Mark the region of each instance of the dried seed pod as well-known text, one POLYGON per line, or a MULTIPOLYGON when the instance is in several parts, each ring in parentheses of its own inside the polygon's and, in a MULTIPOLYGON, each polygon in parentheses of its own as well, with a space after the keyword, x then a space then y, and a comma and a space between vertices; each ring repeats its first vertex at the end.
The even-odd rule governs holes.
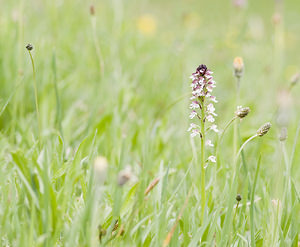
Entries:
POLYGON ((120 186, 122 186, 126 183, 131 179, 132 175, 131 167, 129 166, 128 165, 125 169, 120 171, 118 175, 118 185, 120 186))
POLYGON ((158 178, 155 178, 149 185, 146 189, 144 193, 145 196, 157 185, 160 180, 159 176, 158 178))
POLYGON ((241 195, 239 194, 237 194, 236 199, 239 203, 242 199, 241 195))
POLYGON ((237 117, 241 118, 241 119, 245 117, 249 114, 250 110, 250 109, 251 108, 247 107, 238 106, 236 111, 235 114, 237 117))
POLYGON ((29 51, 33 50, 33 45, 31 44, 27 44, 26 47, 27 50, 29 51))
POLYGON ((107 233, 106 229, 104 229, 100 224, 98 227, 99 237, 100 243, 102 240, 102 239, 107 233))
POLYGON ((268 133, 269 129, 270 131, 271 126, 272 126, 270 122, 268 122, 266 123, 260 127, 257 131, 257 135, 261 137, 268 133))

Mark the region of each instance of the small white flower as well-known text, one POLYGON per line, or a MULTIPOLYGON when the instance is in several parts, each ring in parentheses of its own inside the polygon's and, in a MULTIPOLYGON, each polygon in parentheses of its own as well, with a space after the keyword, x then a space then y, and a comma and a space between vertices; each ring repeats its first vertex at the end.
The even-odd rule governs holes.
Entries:
POLYGON ((209 156, 208 158, 208 162, 209 161, 213 163, 216 163, 216 157, 214 156, 209 156))
POLYGON ((213 147, 214 145, 211 140, 207 139, 209 140, 206 140, 205 145, 208 146, 213 147))
POLYGON ((203 90, 199 89, 195 89, 197 90, 193 91, 193 95, 199 97, 204 95, 204 94, 203 90))
POLYGON ((192 111, 189 116, 190 119, 193 119, 196 115, 197 117, 197 112, 196 111, 192 111))
POLYGON ((210 99, 212 101, 216 103, 218 103, 218 101, 217 101, 215 96, 211 96, 210 99))
POLYGON ((213 116, 212 115, 208 115, 206 118, 209 123, 210 121, 212 124, 215 120, 213 116))
POLYGON ((210 84, 208 87, 207 85, 207 90, 208 92, 212 92, 213 90, 213 88, 210 84))
POLYGON ((191 99, 189 100, 192 100, 197 99, 195 98, 197 97, 193 96, 189 98, 191 99))
POLYGON ((207 110, 208 114, 211 114, 215 116, 218 114, 214 113, 215 109, 215 108, 212 103, 211 103, 207 105, 207 110))
POLYGON ((198 82, 200 83, 198 84, 203 84, 204 80, 203 76, 202 78, 201 76, 198 82))
POLYGON ((213 124, 210 128, 212 130, 217 133, 220 131, 217 129, 217 125, 213 124))
POLYGON ((192 130, 191 134, 190 134, 192 138, 193 138, 200 135, 200 131, 197 129, 192 129, 192 130))
POLYGON ((210 75, 205 75, 205 76, 208 81, 212 79, 213 77, 210 75))
POLYGON ((194 82, 192 83, 191 84, 191 88, 194 89, 198 86, 198 83, 194 82))
POLYGON ((199 108, 199 104, 197 102, 193 101, 190 105, 190 109, 195 109, 199 108))
POLYGON ((191 123, 190 126, 187 131, 191 131, 193 129, 197 128, 197 125, 193 123, 191 123))

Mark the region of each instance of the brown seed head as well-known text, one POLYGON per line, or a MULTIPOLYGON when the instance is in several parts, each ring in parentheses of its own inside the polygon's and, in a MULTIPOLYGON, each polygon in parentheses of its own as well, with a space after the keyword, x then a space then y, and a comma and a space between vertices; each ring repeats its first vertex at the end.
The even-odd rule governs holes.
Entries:
POLYGON ((237 109, 235 113, 236 116, 242 119, 242 118, 246 117, 249 113, 250 112, 250 108, 248 107, 243 107, 239 106, 238 108, 237 106, 237 109))
POLYGON ((268 133, 268 131, 269 131, 271 127, 271 123, 269 122, 266 123, 260 127, 257 131, 257 135, 261 137, 268 133))
POLYGON ((133 175, 131 169, 131 167, 129 166, 125 168, 126 169, 120 171, 118 175, 118 184, 119 186, 123 186, 126 183, 131 179, 133 175))
POLYGON ((90 7, 90 13, 93 17, 95 14, 95 7, 96 6, 92 5, 90 7))
POLYGON ((239 194, 237 194, 236 199, 239 203, 242 199, 241 195, 239 194))

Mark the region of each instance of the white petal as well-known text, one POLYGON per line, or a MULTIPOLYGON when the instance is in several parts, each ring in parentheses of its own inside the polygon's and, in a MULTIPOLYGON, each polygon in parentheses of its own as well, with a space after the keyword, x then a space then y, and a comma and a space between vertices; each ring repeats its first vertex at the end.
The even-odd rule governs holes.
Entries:
POLYGON ((206 147, 207 146, 213 147, 214 145, 211 140, 208 139, 205 143, 206 147))
POLYGON ((210 128, 212 130, 217 133, 220 131, 217 129, 217 125, 213 124, 210 128))
POLYGON ((208 159, 208 161, 210 161, 214 163, 216 163, 216 157, 214 156, 209 156, 208 159))

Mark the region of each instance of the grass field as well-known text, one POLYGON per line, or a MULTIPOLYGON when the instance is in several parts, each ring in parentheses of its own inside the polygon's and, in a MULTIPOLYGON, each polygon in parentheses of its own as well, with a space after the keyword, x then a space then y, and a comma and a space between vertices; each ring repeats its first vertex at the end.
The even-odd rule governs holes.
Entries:
POLYGON ((6 1, 1 2, 0 19, 0 222, 1 246, 257 246, 300 246, 300 88, 295 77, 300 71, 300 2, 293 0, 252 0, 245 5, 242 1, 152 0, 106 0, 98 1, 62 0, 24 0, 6 1), (212 71, 216 85, 213 92, 219 102, 215 104, 219 133, 205 133, 215 147, 204 146, 204 137, 191 138, 188 131, 190 120, 191 75, 200 64, 204 64, 212 71), (233 64, 234 57, 242 56, 244 65, 238 94, 233 64), (238 149, 267 121, 273 125, 265 136, 257 136, 246 144, 238 156, 238 149), (251 108, 250 114, 241 120, 237 116, 224 132, 225 127, 234 116, 238 105, 251 108), (210 156, 216 156, 216 162, 204 162, 210 156), (32 44, 33 50, 26 49, 26 44, 32 44))

